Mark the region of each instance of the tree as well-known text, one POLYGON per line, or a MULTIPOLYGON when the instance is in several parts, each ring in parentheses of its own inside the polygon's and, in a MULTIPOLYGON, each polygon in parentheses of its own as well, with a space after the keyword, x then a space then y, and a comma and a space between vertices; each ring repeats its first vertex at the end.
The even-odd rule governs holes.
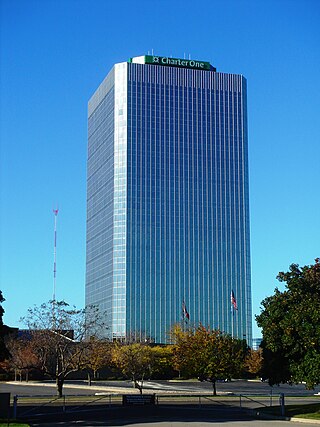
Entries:
POLYGON ((23 372, 25 373, 25 378, 28 382, 29 371, 33 369, 38 369, 39 365, 39 361, 34 349, 33 343, 30 337, 24 336, 17 336, 17 334, 12 334, 6 338, 6 345, 9 351, 11 356, 4 362, 6 370, 14 371, 16 381, 17 377, 17 373, 20 377, 21 381, 23 372))
POLYGON ((173 362, 173 345, 168 345, 162 346, 156 345, 158 346, 151 346, 152 358, 152 363, 149 368, 151 368, 150 377, 160 379, 168 379, 173 377, 177 373, 174 369, 173 362))
POLYGON ((33 348, 38 360, 38 366, 43 373, 56 381, 57 393, 61 398, 65 380, 71 372, 86 369, 87 365, 86 349, 90 346, 89 332, 92 337, 97 336, 103 326, 97 309, 90 307, 86 309, 78 310, 74 307, 71 308, 67 302, 54 300, 29 309, 26 317, 21 320, 29 327, 33 348))
POLYGON ((7 348, 5 342, 5 338, 12 333, 14 333, 17 329, 6 326, 3 322, 3 316, 5 311, 2 306, 2 303, 6 300, 3 296, 1 289, 0 291, 0 362, 4 361, 10 357, 10 353, 7 348))
POLYGON ((228 379, 239 374, 242 370, 245 353, 245 346, 243 341, 233 338, 229 335, 217 330, 211 330, 201 325, 198 328, 185 331, 176 326, 172 334, 175 339, 174 354, 175 367, 185 375, 190 376, 195 376, 202 380, 206 380, 212 382, 214 396, 216 393, 216 381, 219 379, 228 379))
POLYGON ((89 341, 86 346, 84 354, 86 369, 88 373, 88 384, 91 385, 92 377, 96 380, 98 370, 107 366, 111 364, 111 355, 112 343, 107 340, 100 340, 96 338, 92 337, 89 341))
POLYGON ((8 358, 9 356, 8 350, 7 349, 5 345, 4 338, 6 333, 3 322, 4 308, 3 310, 2 304, 5 300, 2 294, 2 291, 0 291, 0 362, 8 358))
POLYGON ((264 299, 261 303, 262 307, 261 312, 256 318, 258 326, 262 327, 263 337, 262 345, 264 362, 263 376, 269 379, 270 386, 282 382, 306 382, 306 388, 311 389, 320 382, 320 259, 316 259, 314 265, 300 267, 296 264, 291 265, 288 272, 280 272, 277 278, 280 282, 286 283, 283 293, 276 288, 273 295, 264 299))
POLYGON ((137 388, 141 395, 143 390, 143 384, 145 376, 150 373, 154 359, 152 351, 148 345, 139 343, 128 344, 116 343, 112 352, 112 360, 115 366, 120 369, 124 375, 132 380, 135 388, 137 388))
POLYGON ((249 349, 246 356, 245 355, 244 367, 246 371, 250 374, 257 376, 260 376, 262 371, 263 358, 262 353, 262 349, 260 348, 257 350, 249 349))
POLYGON ((4 310, 2 306, 2 304, 5 300, 5 297, 4 299, 1 289, 0 292, 0 326, 3 326, 3 320, 4 310))

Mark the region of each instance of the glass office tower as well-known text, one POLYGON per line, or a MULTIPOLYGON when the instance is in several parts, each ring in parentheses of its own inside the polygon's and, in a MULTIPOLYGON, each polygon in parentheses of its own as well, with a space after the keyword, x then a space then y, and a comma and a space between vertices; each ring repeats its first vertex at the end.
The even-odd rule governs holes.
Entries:
POLYGON ((105 316, 108 327, 104 334, 112 339, 121 339, 129 335, 162 343, 169 342, 168 332, 174 323, 211 326, 252 342, 249 215, 246 80, 242 75, 219 73, 207 62, 151 56, 142 56, 115 65, 89 101, 88 114, 87 238, 86 303, 99 306, 105 316), (231 304, 232 292, 238 309, 231 304))

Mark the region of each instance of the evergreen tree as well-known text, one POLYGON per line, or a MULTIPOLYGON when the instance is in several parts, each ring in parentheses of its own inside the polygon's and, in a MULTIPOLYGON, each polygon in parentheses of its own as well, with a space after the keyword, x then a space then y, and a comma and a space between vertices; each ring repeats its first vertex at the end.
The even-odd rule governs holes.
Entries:
POLYGON ((320 259, 316 259, 314 265, 300 267, 296 264, 292 264, 288 272, 280 272, 277 278, 281 282, 286 283, 283 293, 276 288, 273 296, 265 298, 262 302, 262 310, 260 315, 256 316, 258 326, 262 327, 263 335, 263 340, 262 344, 264 364, 263 369, 263 377, 268 378, 271 385, 287 382, 297 383, 305 382, 307 388, 311 389, 320 382, 320 259))

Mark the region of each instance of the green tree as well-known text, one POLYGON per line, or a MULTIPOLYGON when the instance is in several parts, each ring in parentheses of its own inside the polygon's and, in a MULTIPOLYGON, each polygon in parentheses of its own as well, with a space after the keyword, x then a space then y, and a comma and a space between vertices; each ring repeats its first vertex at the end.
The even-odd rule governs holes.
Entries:
POLYGON ((3 296, 2 291, 0 291, 0 362, 3 361, 9 357, 9 353, 7 349, 5 344, 4 339, 6 333, 5 328, 3 322, 4 308, 3 310, 2 304, 5 300, 3 296))
POLYGON ((128 344, 116 343, 113 348, 112 353, 112 357, 113 363, 117 368, 121 369, 122 373, 133 381, 134 387, 138 389, 141 395, 143 390, 143 383, 146 376, 150 375, 154 359, 153 353, 149 345, 138 343, 128 344))
POLYGON ((174 370, 173 361, 173 345, 166 345, 164 346, 150 346, 153 355, 150 376, 157 379, 168 379, 172 377, 178 373, 174 370))
POLYGON ((2 304, 5 300, 5 297, 4 299, 1 289, 0 292, 0 326, 3 326, 3 320, 4 310, 2 306, 2 304))
POLYGON ((0 292, 0 362, 4 361, 10 357, 10 353, 7 348, 5 342, 6 337, 17 330, 16 328, 12 328, 7 326, 3 323, 3 316, 5 311, 3 307, 2 308, 2 303, 6 300, 3 296, 1 289, 0 292))
POLYGON ((258 326, 262 327, 263 337, 262 345, 264 362, 263 376, 269 379, 270 385, 286 382, 305 382, 308 389, 312 389, 316 385, 320 383, 320 260, 316 259, 314 265, 300 267, 296 264, 291 265, 288 272, 280 272, 276 279, 286 284, 283 293, 277 287, 273 295, 264 299, 261 303, 262 307, 261 312, 256 318, 258 326))
POLYGON ((216 383, 218 379, 231 379, 231 377, 238 375, 242 371, 245 353, 245 345, 243 341, 233 338, 229 335, 217 330, 211 330, 200 325, 198 328, 185 331, 178 327, 173 330, 173 337, 175 342, 174 349, 174 358, 175 366, 183 375, 191 377, 195 376, 202 380, 206 380, 212 382, 213 390, 213 394, 216 395, 216 383))
POLYGON ((73 372, 86 369, 88 365, 87 351, 90 346, 90 337, 98 337, 99 332, 104 326, 100 319, 99 313, 97 309, 90 307, 86 309, 78 310, 74 307, 70 307, 65 301, 51 301, 29 309, 27 316, 21 319, 29 328, 33 349, 38 361, 37 365, 43 373, 56 381, 57 393, 61 398, 65 379, 73 372))

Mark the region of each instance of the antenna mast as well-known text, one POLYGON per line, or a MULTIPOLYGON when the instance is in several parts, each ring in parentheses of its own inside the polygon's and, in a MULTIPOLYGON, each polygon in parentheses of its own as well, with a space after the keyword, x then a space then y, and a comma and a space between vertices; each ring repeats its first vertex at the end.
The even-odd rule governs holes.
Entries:
POLYGON ((56 253, 57 235, 57 223, 58 207, 57 209, 53 209, 54 217, 54 257, 53 276, 53 302, 55 302, 56 296, 56 253))

